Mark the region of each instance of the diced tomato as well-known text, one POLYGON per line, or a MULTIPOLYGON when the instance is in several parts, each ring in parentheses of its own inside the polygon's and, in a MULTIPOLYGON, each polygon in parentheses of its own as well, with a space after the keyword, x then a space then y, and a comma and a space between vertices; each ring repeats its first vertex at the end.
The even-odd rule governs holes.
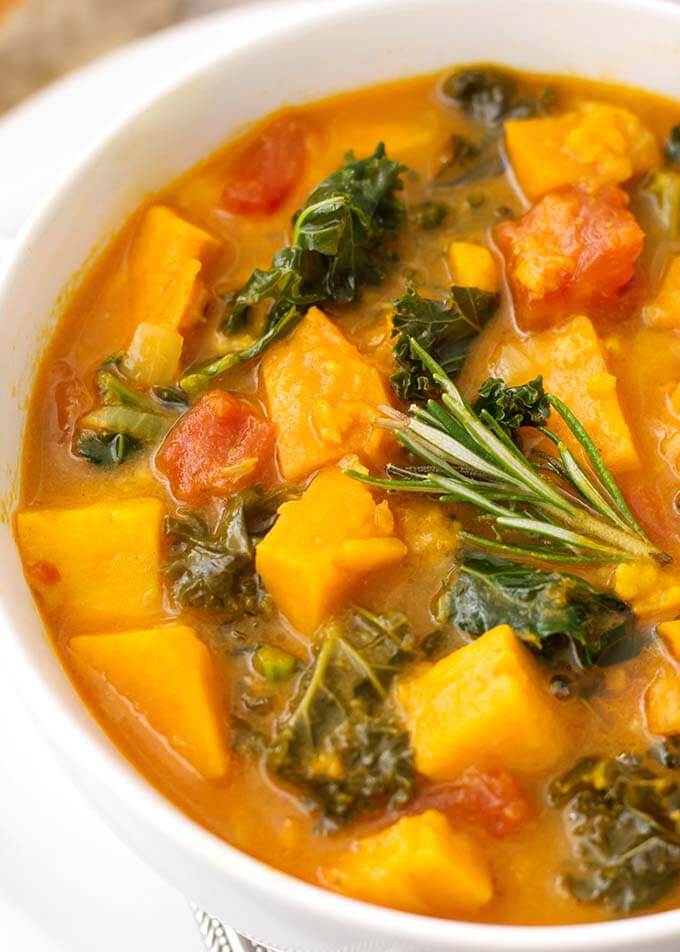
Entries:
POLYGON ((236 215, 271 214, 285 202, 300 179, 304 168, 306 153, 306 137, 304 128, 300 120, 293 117, 284 117, 274 121, 246 151, 237 165, 232 181, 227 184, 223 193, 223 205, 226 210, 236 215))
POLYGON ((525 795, 511 774, 502 769, 483 771, 470 767, 456 781, 428 786, 411 806, 417 812, 432 808, 456 818, 480 825, 490 834, 496 837, 502 837, 513 833, 526 822, 530 814, 530 807, 525 795))
POLYGON ((519 219, 501 224, 496 231, 497 242, 506 258, 518 320, 529 326, 561 318, 583 309, 590 316, 605 314, 614 317, 624 316, 626 310, 621 307, 622 293, 635 273, 635 263, 641 252, 644 234, 627 206, 627 196, 620 188, 604 187, 592 193, 572 186, 546 195, 527 213, 519 219))
POLYGON ((246 403, 220 390, 213 390, 206 394, 177 423, 162 446, 157 458, 158 469, 167 477, 176 498, 198 504, 210 496, 224 497, 265 477, 272 464, 275 437, 273 426, 258 414, 246 403))
POLYGON ((43 560, 39 560, 26 566, 26 570, 30 580, 38 585, 47 586, 51 586, 57 584, 61 579, 61 575, 58 569, 53 563, 43 560))

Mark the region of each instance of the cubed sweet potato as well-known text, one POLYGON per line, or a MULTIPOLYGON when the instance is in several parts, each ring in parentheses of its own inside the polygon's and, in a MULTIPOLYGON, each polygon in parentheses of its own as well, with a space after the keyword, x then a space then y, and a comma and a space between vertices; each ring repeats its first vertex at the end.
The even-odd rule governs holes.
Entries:
POLYGON ((643 320, 651 327, 663 329, 675 329, 680 328, 680 255, 673 257, 665 272, 660 286, 656 294, 644 307, 642 312, 643 320))
POLYGON ((680 662, 680 620, 661 622, 657 627, 657 633, 663 641, 670 655, 675 661, 680 662))
POLYGON ((222 724, 226 717, 219 712, 211 657, 207 648, 191 628, 181 625, 117 633, 76 636, 70 640, 69 648, 77 662, 83 663, 103 676, 190 765, 207 779, 222 777, 228 769, 228 756, 222 724))
POLYGON ((472 914, 487 904, 493 896, 493 886, 487 862, 480 848, 468 833, 454 830, 442 814, 433 809, 421 814, 403 818, 377 834, 361 839, 330 868, 324 870, 325 879, 332 887, 362 900, 419 914, 449 917, 459 914, 472 914))
POLYGON ((505 123, 506 145, 513 170, 528 199, 535 199, 549 191, 569 184, 617 185, 659 164, 660 153, 653 135, 635 114, 624 108, 598 102, 584 102, 576 109, 557 117, 544 117, 509 121, 505 123))
POLYGON ((296 481, 328 463, 335 462, 348 453, 357 453, 376 463, 382 462, 390 439, 385 431, 372 428, 378 405, 390 403, 386 388, 379 374, 319 309, 312 307, 292 334, 268 350, 262 361, 262 378, 271 418, 278 429, 278 459, 283 478, 296 481))
POLYGON ((129 260, 130 307, 134 326, 143 321, 170 324, 182 332, 188 331, 199 317, 204 302, 205 288, 202 278, 204 273, 216 260, 220 251, 220 243, 205 231, 188 222, 166 206, 152 206, 145 214, 132 243, 129 260))
POLYGON ((644 703, 647 727, 651 733, 658 735, 680 735, 680 674, 669 666, 659 671, 645 692, 644 703))
POLYGON ((567 188, 546 195, 528 212, 517 220, 502 223, 496 230, 497 242, 506 259, 508 275, 513 294, 516 315, 521 325, 530 328, 555 322, 583 309, 592 315, 627 316, 633 299, 624 293, 635 272, 635 264, 642 250, 644 234, 627 206, 627 196, 619 188, 605 187, 593 193, 575 188, 567 188))
MULTIPOLYGON (((637 616, 646 617, 680 611, 680 577, 668 570, 664 570, 649 561, 643 562, 620 563, 613 574, 613 588, 620 598, 628 602, 637 616)), ((667 630, 665 622, 658 630, 662 634, 667 630)))
MULTIPOLYGON (((615 473, 627 471, 638 465, 638 457, 630 430, 623 414, 617 394, 616 378, 608 371, 602 346, 591 321, 586 316, 578 316, 557 328, 528 336, 520 341, 503 345, 494 355, 493 366, 482 368, 483 378, 489 374, 503 378, 508 385, 519 385, 539 374, 543 375, 546 390, 560 397, 578 417, 602 454, 605 462, 615 473)), ((553 410, 549 425, 570 443, 567 429, 553 410)))
POLYGON ((502 767, 522 775, 538 775, 551 770, 568 754, 570 743, 560 704, 550 694, 545 677, 529 650, 522 645, 509 626, 502 624, 422 671, 413 674, 398 685, 397 694, 405 713, 418 771, 435 780, 450 780, 472 765, 482 767, 502 767))
POLYGON ((71 631, 92 631, 146 621, 161 611, 160 559, 161 525, 164 505, 156 498, 139 498, 120 502, 109 500, 85 508, 32 510, 20 512, 17 517, 17 536, 29 584, 38 592, 46 608, 58 624, 71 631))
MULTIPOLYGON (((665 663, 659 670, 645 693, 644 701, 647 726, 652 733, 660 735, 680 735, 680 672, 675 664, 665 663)), ((673 662, 680 663, 680 621, 661 622, 657 627, 657 634, 662 640, 673 662)))
POLYGON ((376 503, 368 489, 335 468, 328 468, 317 475, 300 499, 282 504, 276 524, 257 547, 256 567, 279 609, 298 630, 307 635, 311 634, 344 597, 348 596, 368 572, 395 564, 405 556, 407 549, 403 542, 393 536, 394 521, 387 502, 376 503))
POLYGON ((448 264, 452 283, 459 286, 480 288, 478 289, 493 293, 499 291, 500 279, 498 266, 491 252, 486 248, 480 245, 465 241, 453 241, 449 246, 447 254, 448 264))

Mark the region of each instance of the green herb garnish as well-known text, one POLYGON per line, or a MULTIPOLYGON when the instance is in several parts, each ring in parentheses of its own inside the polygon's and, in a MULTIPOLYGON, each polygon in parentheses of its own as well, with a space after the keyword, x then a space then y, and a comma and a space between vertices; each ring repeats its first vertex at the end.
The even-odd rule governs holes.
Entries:
POLYGON ((407 415, 390 409, 379 424, 393 431, 398 441, 421 462, 419 468, 388 466, 386 479, 351 471, 352 478, 389 490, 435 494, 441 501, 467 503, 484 515, 485 521, 495 532, 494 539, 465 531, 462 537, 476 545, 506 554, 556 562, 615 562, 651 558, 665 564, 670 558, 655 547, 635 520, 619 488, 594 443, 573 413, 554 394, 545 395, 552 409, 556 411, 582 449, 590 467, 587 472, 564 442, 545 426, 538 431, 554 444, 557 456, 535 463, 528 459, 486 408, 477 414, 464 399, 446 372, 416 339, 410 339, 411 356, 420 363, 442 394, 440 401, 430 399, 424 407, 411 406, 407 415))

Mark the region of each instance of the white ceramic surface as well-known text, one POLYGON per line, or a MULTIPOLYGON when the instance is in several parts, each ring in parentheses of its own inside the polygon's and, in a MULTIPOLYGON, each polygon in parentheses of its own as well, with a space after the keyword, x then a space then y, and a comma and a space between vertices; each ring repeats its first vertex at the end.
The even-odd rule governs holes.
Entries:
MULTIPOLYGON (((355 86, 471 60, 490 59, 539 70, 568 71, 622 80, 680 97, 680 9, 659 0, 401 0, 340 0, 322 5, 302 17, 291 17, 285 6, 271 7, 258 38, 239 34, 239 13, 223 17, 202 63, 184 64, 162 90, 135 105, 134 112, 85 156, 23 228, 7 264, 0 289, 0 315, 4 343, 0 361, 0 498, 13 498, 27 394, 36 357, 55 323, 51 308, 59 292, 96 244, 101 243, 146 192, 165 183, 252 119, 285 103, 302 101, 355 86)), ((491 927, 420 918, 364 905, 307 886, 249 859, 197 827, 158 795, 122 760, 80 704, 47 643, 20 568, 8 525, 0 526, 0 621, 4 629, 0 647, 34 718, 87 797, 130 845, 188 895, 245 933, 286 948, 323 952, 357 949, 397 952, 443 949, 528 952, 553 949, 672 950, 680 943, 680 912, 593 926, 545 929, 491 927)))

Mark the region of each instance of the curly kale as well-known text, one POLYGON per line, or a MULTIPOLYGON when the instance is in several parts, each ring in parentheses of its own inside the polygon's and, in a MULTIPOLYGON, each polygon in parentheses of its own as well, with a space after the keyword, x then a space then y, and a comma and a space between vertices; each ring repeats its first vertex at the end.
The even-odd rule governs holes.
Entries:
POLYGON ((632 641, 631 625, 632 615, 629 606, 610 592, 596 589, 577 576, 556 571, 547 572, 512 560, 468 554, 439 599, 437 613, 440 620, 452 623, 468 634, 477 637, 499 624, 508 624, 533 648, 551 659, 561 656, 565 647, 569 648, 570 661, 577 667, 602 663, 610 651, 623 640, 632 641))
POLYGON ((165 530, 170 539, 169 555, 163 570, 173 597, 178 604, 218 615, 224 620, 258 612, 267 598, 254 567, 255 545, 273 525, 281 499, 280 495, 265 496, 254 490, 248 490, 231 497, 216 528, 212 529, 198 516, 186 510, 166 519, 165 530))
POLYGON ((550 405, 544 390, 542 376, 539 375, 528 383, 514 387, 507 387, 503 380, 498 378, 489 378, 483 383, 478 392, 478 397, 474 405, 475 412, 481 416, 486 413, 495 420, 509 436, 513 436, 521 426, 540 427, 546 424, 550 416, 550 405))
POLYGON ((452 377, 457 374, 465 361, 471 342, 498 307, 499 295, 474 288, 453 286, 448 299, 443 301, 421 297, 412 285, 408 285, 403 296, 394 302, 392 337, 397 337, 393 350, 399 369, 391 377, 392 388, 400 399, 422 401, 439 394, 439 388, 421 361, 413 353, 410 342, 415 339, 452 377))
POLYGON ((577 900, 588 903, 601 902, 621 913, 631 913, 651 905, 661 898, 677 883, 680 871, 680 781, 673 774, 666 771, 649 755, 642 757, 624 754, 616 758, 585 757, 550 786, 549 801, 553 807, 564 807, 564 819, 576 862, 575 867, 564 876, 565 885, 577 900))
POLYGON ((258 356, 273 342, 286 335, 312 305, 328 301, 349 303, 357 300, 363 286, 381 281, 393 256, 390 240, 404 217, 405 208, 396 195, 403 187, 401 176, 406 167, 388 157, 381 142, 371 156, 356 160, 350 152, 344 164, 316 187, 293 219, 292 244, 275 254, 268 270, 256 269, 241 290, 232 296, 230 311, 220 327, 226 335, 246 331, 257 308, 266 308, 265 331, 244 350, 227 353, 184 375, 180 381, 181 388, 188 393, 200 392, 215 377, 237 365, 258 356))
POLYGON ((514 76, 492 67, 473 67, 458 70, 446 79, 443 86, 443 95, 472 120, 484 126, 493 128, 510 118, 525 118, 546 113, 554 107, 556 98, 554 90, 550 86, 540 90, 533 96, 520 94, 514 76))
POLYGON ((320 812, 323 826, 331 830, 359 811, 373 808, 387 797, 394 807, 408 800, 414 780, 414 767, 408 734, 389 698, 388 691, 393 678, 413 656, 413 639, 406 618, 399 613, 377 616, 363 609, 355 608, 329 622, 322 631, 315 659, 304 673, 297 693, 287 714, 277 726, 268 757, 269 768, 276 775, 303 788, 320 812))

